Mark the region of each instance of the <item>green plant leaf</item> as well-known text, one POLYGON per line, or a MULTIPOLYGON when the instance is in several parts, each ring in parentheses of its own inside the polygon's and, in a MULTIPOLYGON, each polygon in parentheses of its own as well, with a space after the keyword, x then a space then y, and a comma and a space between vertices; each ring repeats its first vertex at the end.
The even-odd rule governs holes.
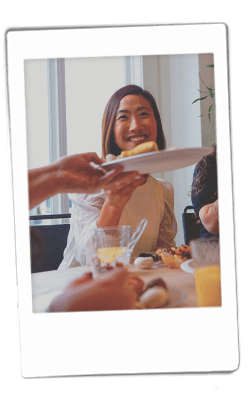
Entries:
POLYGON ((209 108, 208 113, 209 122, 211 122, 211 116, 210 118, 211 111, 213 108, 214 104, 211 104, 209 108))
POLYGON ((202 91, 198 89, 199 92, 202 93, 209 93, 206 91, 202 91))
POLYGON ((192 102, 192 104, 193 104, 198 101, 200 101, 208 97, 209 95, 206 96, 201 98, 199 98, 197 99, 192 102))
POLYGON ((207 65, 206 67, 214 68, 214 64, 209 64, 211 65, 207 65))
POLYGON ((201 81, 208 90, 210 91, 212 88, 210 88, 205 84, 200 75, 199 73, 199 76, 201 81))

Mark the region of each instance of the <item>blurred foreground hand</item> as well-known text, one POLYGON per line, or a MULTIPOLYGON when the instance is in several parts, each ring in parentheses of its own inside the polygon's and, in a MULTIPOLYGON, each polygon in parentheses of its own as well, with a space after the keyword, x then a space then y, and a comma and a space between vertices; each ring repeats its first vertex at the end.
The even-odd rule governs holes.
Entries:
POLYGON ((65 289, 64 293, 56 297, 51 304, 48 311, 52 312, 77 311, 89 311, 112 310, 121 310, 132 309, 137 296, 135 289, 132 286, 127 284, 130 275, 126 269, 127 268, 118 268, 104 274, 104 276, 93 280, 91 273, 86 274, 82 277, 74 281, 65 289))

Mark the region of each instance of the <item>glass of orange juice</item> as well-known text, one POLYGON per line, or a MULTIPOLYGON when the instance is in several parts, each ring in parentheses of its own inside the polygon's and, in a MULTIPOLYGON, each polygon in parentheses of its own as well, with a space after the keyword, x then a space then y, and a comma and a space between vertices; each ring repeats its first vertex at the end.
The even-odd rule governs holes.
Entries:
POLYGON ((219 239, 214 237, 210 238, 203 238, 190 241, 193 262, 192 264, 195 270, 194 276, 195 276, 196 289, 198 300, 199 307, 207 307, 212 306, 216 307, 221 306, 221 284, 220 261, 220 254, 219 239))
POLYGON ((92 268, 94 271, 95 275, 107 271, 115 259, 123 263, 124 265, 129 264, 131 255, 128 251, 128 245, 130 240, 131 232, 131 226, 117 226, 115 227, 96 228, 94 233, 96 246, 94 254, 94 259, 92 256, 92 268))

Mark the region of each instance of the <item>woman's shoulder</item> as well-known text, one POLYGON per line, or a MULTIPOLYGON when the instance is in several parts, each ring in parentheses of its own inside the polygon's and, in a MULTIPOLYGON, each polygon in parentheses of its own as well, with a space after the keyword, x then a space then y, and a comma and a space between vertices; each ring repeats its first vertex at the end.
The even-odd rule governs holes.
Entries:
POLYGON ((174 198, 174 188, 172 184, 166 180, 162 179, 163 178, 158 178, 156 179, 154 178, 157 183, 162 188, 163 192, 163 198, 165 202, 168 201, 173 200, 174 198))
POLYGON ((169 182, 161 178, 153 178, 154 180, 164 188, 167 190, 173 191, 174 190, 173 185, 169 182))

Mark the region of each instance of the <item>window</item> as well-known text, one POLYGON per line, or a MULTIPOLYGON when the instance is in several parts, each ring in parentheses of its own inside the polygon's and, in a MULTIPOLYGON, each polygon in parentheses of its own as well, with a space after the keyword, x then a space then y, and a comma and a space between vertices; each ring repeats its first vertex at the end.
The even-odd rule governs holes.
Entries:
MULTIPOLYGON (((142 86, 141 57, 107 57, 103 58, 54 59, 46 60, 25 60, 26 110, 27 121, 28 169, 37 168, 50 163, 65 155, 94 151, 101 157, 101 126, 104 109, 108 100, 115 91, 126 84, 135 83, 142 86)), ((31 210, 30 215, 71 213, 71 204, 67 195, 56 195, 31 210)), ((50 220, 40 221, 33 222, 48 224, 50 220)), ((51 223, 60 223, 60 220, 55 220, 51 223)))

